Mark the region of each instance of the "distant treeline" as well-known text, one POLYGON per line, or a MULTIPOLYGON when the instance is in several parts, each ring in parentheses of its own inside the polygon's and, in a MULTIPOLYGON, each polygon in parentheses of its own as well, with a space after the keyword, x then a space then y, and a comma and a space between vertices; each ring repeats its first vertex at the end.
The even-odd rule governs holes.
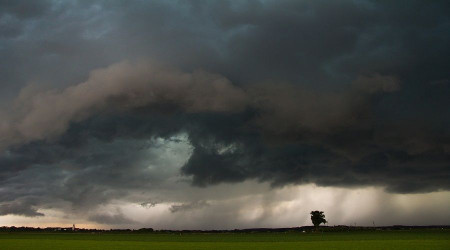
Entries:
MULTIPOLYGON (((223 230, 155 230, 151 228, 131 229, 90 229, 67 227, 49 227, 43 228, 37 227, 18 227, 12 226, 10 227, 4 226, 0 228, 0 232, 55 232, 68 233, 79 232, 104 233, 108 232, 119 233, 123 232, 124 233, 246 233, 269 232, 311 232, 316 229, 312 226, 308 226, 288 228, 253 228, 245 229, 223 230)), ((400 230, 423 229, 450 229, 450 225, 414 226, 408 226, 400 225, 376 227, 349 226, 345 225, 339 225, 337 226, 324 226, 320 227, 320 231, 327 232, 355 231, 376 230, 400 230)))

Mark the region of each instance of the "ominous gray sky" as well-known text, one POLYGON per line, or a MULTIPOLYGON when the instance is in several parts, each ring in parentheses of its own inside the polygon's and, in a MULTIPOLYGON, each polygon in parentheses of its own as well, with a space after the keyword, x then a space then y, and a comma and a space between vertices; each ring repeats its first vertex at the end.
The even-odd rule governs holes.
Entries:
POLYGON ((324 210, 331 224, 440 224, 450 224, 450 74, 450 3, 445 1, 189 1, 35 1, 0 0, 0 225, 63 225, 75 223, 90 227, 223 228, 299 226, 308 224, 309 210, 324 210))

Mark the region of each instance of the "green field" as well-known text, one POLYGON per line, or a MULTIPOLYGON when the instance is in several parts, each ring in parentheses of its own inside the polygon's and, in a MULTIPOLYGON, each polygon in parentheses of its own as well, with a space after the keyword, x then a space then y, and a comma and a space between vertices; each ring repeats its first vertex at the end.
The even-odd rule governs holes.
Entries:
POLYGON ((9 233, 0 233, 0 249, 100 249, 104 250, 111 249, 446 249, 450 249, 450 230, 429 229, 431 230, 380 231, 342 232, 310 233, 289 232, 285 233, 215 233, 209 234, 203 233, 173 234, 151 233, 142 234, 136 233, 27 233, 23 232, 9 233))

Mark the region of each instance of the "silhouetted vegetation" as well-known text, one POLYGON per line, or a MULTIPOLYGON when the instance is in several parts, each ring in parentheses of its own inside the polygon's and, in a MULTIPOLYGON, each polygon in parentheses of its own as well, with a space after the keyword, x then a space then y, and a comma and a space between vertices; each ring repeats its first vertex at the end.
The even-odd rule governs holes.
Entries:
MULTIPOLYGON (((149 233, 160 234, 166 234, 195 233, 193 234, 202 233, 209 233, 207 234, 216 233, 285 233, 290 232, 299 233, 308 233, 316 231, 314 226, 307 226, 287 228, 252 228, 244 229, 222 230, 167 230, 163 229, 159 230, 153 230, 152 228, 130 229, 91 229, 77 228, 73 231, 71 227, 48 227, 44 228, 26 227, 18 227, 12 226, 10 227, 4 226, 0 228, 0 232, 39 232, 72 233, 130 233, 145 234, 149 233)), ((397 225, 391 226, 369 227, 357 226, 337 225, 335 226, 325 226, 321 227, 321 232, 345 232, 368 231, 389 231, 422 230, 430 229, 441 230, 450 230, 450 226, 446 225, 426 226, 411 226, 397 225)))
POLYGON ((325 220, 325 216, 323 211, 319 211, 315 210, 317 211, 311 211, 311 220, 313 224, 316 229, 317 230, 320 225, 321 224, 323 223, 324 224, 328 222, 325 220))

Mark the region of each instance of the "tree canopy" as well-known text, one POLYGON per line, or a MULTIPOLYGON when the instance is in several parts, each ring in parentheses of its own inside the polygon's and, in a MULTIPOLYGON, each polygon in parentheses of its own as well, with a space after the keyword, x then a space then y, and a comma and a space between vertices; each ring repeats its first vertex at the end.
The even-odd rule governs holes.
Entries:
POLYGON ((328 223, 327 222, 323 211, 311 211, 311 220, 315 227, 317 228, 320 224, 324 223, 328 223))

